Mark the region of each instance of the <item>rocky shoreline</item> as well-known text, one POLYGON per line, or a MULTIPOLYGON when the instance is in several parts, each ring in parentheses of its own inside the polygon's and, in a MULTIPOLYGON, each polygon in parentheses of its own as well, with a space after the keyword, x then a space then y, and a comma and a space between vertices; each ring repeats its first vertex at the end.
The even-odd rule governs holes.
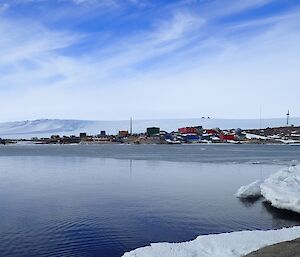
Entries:
POLYGON ((300 257, 300 238, 296 238, 298 239, 283 242, 272 245, 262 248, 247 255, 244 257, 300 257))

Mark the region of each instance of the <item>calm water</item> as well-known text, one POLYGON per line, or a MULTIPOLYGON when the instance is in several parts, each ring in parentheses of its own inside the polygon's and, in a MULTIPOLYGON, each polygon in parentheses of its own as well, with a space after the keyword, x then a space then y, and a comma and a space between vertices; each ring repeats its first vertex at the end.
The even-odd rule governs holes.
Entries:
POLYGON ((254 180, 264 178, 284 166, 299 163, 300 159, 300 146, 229 145, 209 146, 167 146, 151 145, 147 146, 109 145, 92 146, 80 145, 76 146, 0 146, 0 256, 88 256, 117 257, 130 250, 154 242, 165 241, 176 242, 194 239, 198 235, 248 229, 267 229, 300 224, 299 215, 274 209, 261 200, 254 202, 242 202, 233 196, 240 185, 249 183, 254 180))

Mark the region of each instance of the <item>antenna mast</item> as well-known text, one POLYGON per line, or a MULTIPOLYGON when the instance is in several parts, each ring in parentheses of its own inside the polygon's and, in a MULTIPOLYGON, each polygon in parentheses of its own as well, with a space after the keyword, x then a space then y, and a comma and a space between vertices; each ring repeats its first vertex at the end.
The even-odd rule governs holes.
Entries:
POLYGON ((289 109, 286 115, 287 116, 286 125, 289 126, 289 122, 290 114, 289 109))
POLYGON ((262 107, 260 104, 260 110, 259 108, 260 114, 259 126, 260 130, 262 129, 262 107))
POLYGON ((132 126, 133 122, 132 117, 130 117, 130 135, 132 135, 133 131, 131 130, 133 130, 132 126))

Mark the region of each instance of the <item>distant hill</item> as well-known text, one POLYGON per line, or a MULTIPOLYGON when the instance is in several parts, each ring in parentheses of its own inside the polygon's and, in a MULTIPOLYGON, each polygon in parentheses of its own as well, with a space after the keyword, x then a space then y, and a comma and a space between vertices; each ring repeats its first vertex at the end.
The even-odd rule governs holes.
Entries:
MULTIPOLYGON (((82 132, 86 132, 90 134, 99 134, 101 130, 105 130, 109 134, 115 134, 120 130, 129 130, 129 120, 111 121, 97 121, 75 120, 45 119, 41 119, 39 120, 10 122, 0 123, 0 137, 5 138, 28 138, 36 136, 41 137, 46 137, 53 134, 66 135, 76 135, 82 132)), ((244 129, 249 128, 259 128, 260 124, 260 119, 159 119, 155 120, 133 120, 133 132, 136 133, 145 132, 147 127, 156 126, 160 127, 162 130, 171 131, 176 130, 180 127, 201 125, 205 128, 213 128, 218 127, 223 129, 236 128, 240 128, 244 129)), ((261 124, 262 128, 280 126, 284 126, 286 121, 285 119, 262 119, 261 124)), ((295 125, 300 125, 300 118, 291 118, 291 123, 295 125)))

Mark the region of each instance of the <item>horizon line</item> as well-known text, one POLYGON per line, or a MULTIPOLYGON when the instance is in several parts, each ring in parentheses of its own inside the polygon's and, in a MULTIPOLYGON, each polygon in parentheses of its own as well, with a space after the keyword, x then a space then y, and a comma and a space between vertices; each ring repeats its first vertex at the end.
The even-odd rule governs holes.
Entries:
MULTIPOLYGON (((189 120, 193 119, 206 120, 275 120, 286 119, 286 117, 279 117, 251 118, 224 118, 205 116, 207 117, 197 117, 177 118, 156 118, 134 119, 134 117, 130 117, 127 119, 114 119, 110 120, 106 119, 101 120, 93 119, 83 119, 63 118, 43 118, 29 119, 6 121, 0 121, 0 123, 7 123, 20 122, 41 121, 51 120, 64 121, 88 121, 95 122, 100 121, 107 122, 128 121, 132 118, 133 121, 141 121, 162 120, 189 120)), ((290 117, 290 120, 296 119, 300 119, 300 117, 290 117)))

